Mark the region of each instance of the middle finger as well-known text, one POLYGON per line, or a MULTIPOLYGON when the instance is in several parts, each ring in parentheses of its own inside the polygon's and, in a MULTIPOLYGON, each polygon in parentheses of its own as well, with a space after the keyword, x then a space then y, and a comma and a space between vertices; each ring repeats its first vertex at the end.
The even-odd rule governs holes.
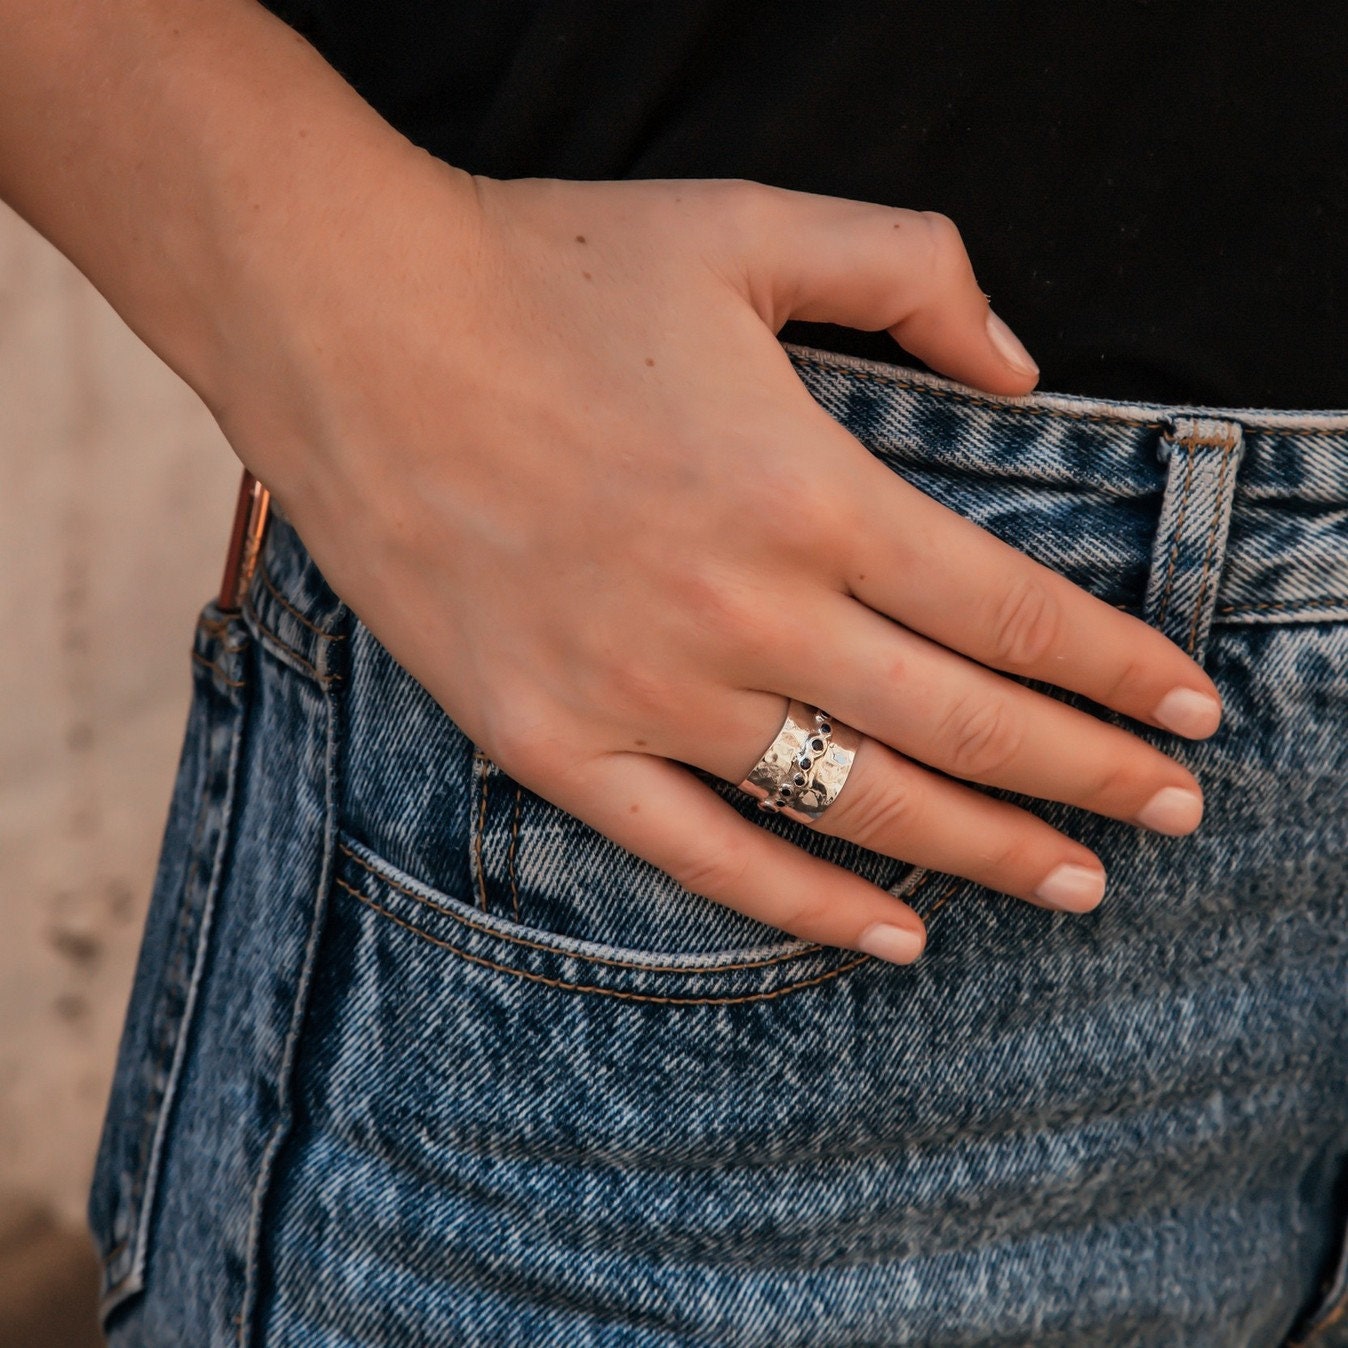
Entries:
POLYGON ((821 594, 804 623, 812 642, 792 650, 789 667, 771 663, 760 672, 767 686, 790 687, 801 700, 826 707, 841 720, 910 757, 959 778, 1081 808, 1174 835, 1188 834, 1200 823, 1203 806, 1201 787, 1189 770, 1133 734, 1003 676, 909 630, 840 592, 821 594))

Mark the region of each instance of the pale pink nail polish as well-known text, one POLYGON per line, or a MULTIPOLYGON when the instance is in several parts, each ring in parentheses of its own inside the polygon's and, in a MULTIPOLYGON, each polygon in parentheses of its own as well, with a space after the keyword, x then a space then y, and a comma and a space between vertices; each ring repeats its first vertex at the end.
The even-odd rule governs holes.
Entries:
POLYGON ((911 963, 919 957, 925 947, 925 938, 921 933, 886 923, 873 923, 863 930, 856 942, 858 948, 880 959, 901 964, 911 963))
POLYGON ((1021 342, 1003 320, 989 308, 986 322, 989 337, 994 347, 1006 362, 1020 373, 1038 375, 1039 368, 1021 342))
POLYGON ((1147 827, 1168 835, 1183 835, 1192 832, 1201 820, 1203 809, 1203 797, 1190 789, 1171 786, 1161 789, 1149 800, 1136 817, 1137 821, 1147 827))
POLYGON ((1053 908, 1078 913, 1091 910, 1098 905, 1104 893, 1107 878, 1102 870, 1073 863, 1063 863, 1054 868, 1035 891, 1036 897, 1053 908))
POLYGON ((1170 691, 1154 709, 1153 716, 1160 725, 1180 735, 1195 738, 1205 738, 1213 733, 1220 723, 1222 712, 1221 704, 1209 695, 1188 688, 1177 688, 1170 691))

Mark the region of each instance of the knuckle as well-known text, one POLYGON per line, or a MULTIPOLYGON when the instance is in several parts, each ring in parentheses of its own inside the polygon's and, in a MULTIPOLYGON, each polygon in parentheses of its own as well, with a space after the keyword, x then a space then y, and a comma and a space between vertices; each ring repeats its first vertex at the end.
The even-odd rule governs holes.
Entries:
POLYGON ((1028 826, 984 844, 978 855, 979 862, 992 883, 1008 892, 1019 886, 1026 878, 1037 879, 1046 868, 1040 864, 1040 856, 1043 850, 1043 843, 1028 826))
POLYGON ((702 851, 682 859, 668 870, 671 877, 684 888, 695 894, 715 900, 734 895, 739 889, 753 862, 752 850, 742 842, 727 841, 721 845, 704 840, 702 851))
POLYGON ((1103 814, 1111 814, 1116 812, 1121 803, 1133 801, 1136 797, 1139 778, 1137 772, 1112 757, 1095 765, 1084 785, 1080 800, 1073 803, 1103 814))
POLYGON ((993 660, 999 667, 1011 670, 1027 670, 1038 666, 1059 644, 1062 628, 1061 606, 1037 577, 1019 577, 997 598, 989 626, 993 660))
POLYGON ((886 783, 882 787, 873 787, 850 796, 845 790, 821 819, 829 821, 829 830, 872 850, 889 854, 921 828, 923 811, 921 799, 908 782, 886 783))
POLYGON ((999 698, 965 698, 957 701, 943 720, 939 733, 946 747, 946 760, 955 775, 974 780, 984 780, 996 777, 1016 759, 1022 747, 1022 730, 1010 707, 999 698))
POLYGON ((624 662, 606 662, 596 673, 598 707, 607 715, 619 720, 643 725, 658 724, 668 716, 671 699, 670 680, 664 672, 651 668, 642 660, 631 659, 624 662))
POLYGON ((770 616, 762 593, 752 586, 719 572, 690 568, 680 576, 671 579, 671 597, 697 625, 719 642, 752 647, 767 639, 775 625, 770 616))
POLYGON ((960 230, 951 218, 939 212, 923 211, 921 215, 926 226, 930 265, 933 271, 942 272, 953 266, 963 266, 967 261, 967 254, 960 230))
POLYGON ((486 730, 473 737, 484 754, 514 779, 526 784, 544 780, 555 773, 566 752, 555 717, 530 714, 523 700, 502 706, 500 715, 488 715, 486 730))
POLYGON ((709 190, 713 195, 718 215, 731 229, 736 237, 750 245, 779 224, 780 214, 781 191, 763 183, 747 179, 725 179, 709 184, 709 190))
POLYGON ((806 894, 783 903, 780 909, 771 918, 771 924, 800 938, 827 944, 838 944, 838 908, 827 887, 821 886, 806 894))
POLYGON ((1127 659, 1114 671, 1107 684, 1096 699, 1105 705, 1123 708, 1146 704, 1149 696, 1158 681, 1155 666, 1137 657, 1127 659))

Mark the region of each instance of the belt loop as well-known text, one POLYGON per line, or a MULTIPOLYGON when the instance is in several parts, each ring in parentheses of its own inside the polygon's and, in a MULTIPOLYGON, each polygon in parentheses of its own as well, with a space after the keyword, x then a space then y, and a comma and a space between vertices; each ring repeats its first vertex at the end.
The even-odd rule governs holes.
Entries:
POLYGON ((1199 663, 1203 663, 1223 569, 1238 471, 1244 448, 1242 428, 1238 422, 1202 417, 1176 417, 1164 432, 1157 450, 1160 459, 1168 468, 1144 608, 1144 620, 1160 630, 1199 663))

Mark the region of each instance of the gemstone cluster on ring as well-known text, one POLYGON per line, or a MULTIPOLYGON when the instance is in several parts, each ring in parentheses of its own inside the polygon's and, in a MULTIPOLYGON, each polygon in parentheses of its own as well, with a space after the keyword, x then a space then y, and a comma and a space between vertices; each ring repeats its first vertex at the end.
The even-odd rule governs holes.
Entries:
POLYGON ((771 793, 759 801, 758 807, 762 812, 774 813, 792 804, 813 786, 816 768, 828 752, 832 731, 831 717, 823 709, 813 709, 814 728, 806 736, 804 743, 792 764, 791 771, 780 779, 771 793))

